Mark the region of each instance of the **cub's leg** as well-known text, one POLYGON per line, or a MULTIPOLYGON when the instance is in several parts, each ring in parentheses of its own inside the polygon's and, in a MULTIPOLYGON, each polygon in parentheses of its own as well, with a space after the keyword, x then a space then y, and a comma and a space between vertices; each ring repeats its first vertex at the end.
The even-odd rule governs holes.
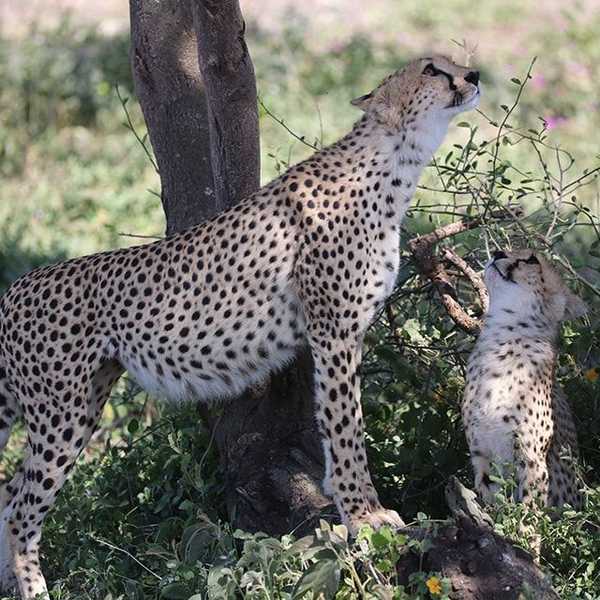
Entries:
POLYGON ((583 498, 580 489, 583 483, 580 479, 577 468, 578 450, 577 433, 572 411, 568 400, 561 388, 555 383, 552 398, 552 409, 555 426, 547 457, 549 484, 549 502, 552 506, 561 507, 566 503, 577 509, 582 508, 583 498))
POLYGON ((492 476, 509 477, 513 468, 515 459, 514 450, 514 434, 512 430, 499 427, 482 427, 477 424, 467 423, 466 430, 474 474, 475 489, 484 503, 490 504, 494 502, 496 494, 501 491, 501 485, 492 480, 492 476))
POLYGON ((493 466, 489 458, 478 451, 472 451, 471 456, 471 462, 473 467, 475 487, 480 498, 487 504, 492 504, 495 495, 499 490, 499 485, 491 480, 492 468, 493 466))
MULTIPOLYGON (((528 435, 517 435, 515 442, 515 452, 517 479, 518 486, 517 491, 517 501, 521 501, 530 508, 531 514, 536 515, 540 513, 542 507, 548 506, 550 485, 548 464, 546 458, 550 440, 534 440, 528 435)), ((541 550, 541 536, 533 524, 522 523, 520 529, 527 538, 535 561, 539 561, 541 550)))
POLYGON ((515 440, 515 464, 517 476, 517 500, 522 502, 534 508, 538 506, 547 506, 549 497, 549 475, 546 457, 549 440, 543 443, 532 440, 523 435, 516 435, 515 440))
POLYGON ((99 367, 95 374, 82 380, 87 384, 73 382, 61 390, 60 394, 52 390, 50 398, 38 397, 24 400, 23 405, 39 412, 44 405, 43 415, 32 417, 32 411, 24 410, 28 432, 28 453, 23 465, 23 474, 5 511, 6 535, 11 552, 14 571, 21 597, 27 600, 47 596, 47 588, 39 563, 39 546, 43 521, 61 489, 74 462, 89 440, 96 426, 113 384, 123 371, 117 363, 110 361, 99 367), (42 421, 46 427, 39 427, 42 421))
POLYGON ((576 463, 576 454, 570 446, 560 446, 554 439, 547 458, 549 485, 549 502, 551 506, 561 507, 567 504, 576 509, 581 509, 583 502, 582 495, 579 490, 581 483, 577 472, 576 463))
POLYGON ((362 413, 360 405, 360 384, 357 368, 360 355, 358 340, 341 340, 330 332, 323 335, 312 334, 310 340, 315 366, 315 392, 318 422, 324 439, 323 443, 326 465, 326 477, 325 488, 333 497, 342 519, 352 533, 356 533, 362 524, 369 524, 376 527, 386 524, 399 527, 405 525, 396 512, 382 508, 378 500, 369 475, 364 442, 362 413))

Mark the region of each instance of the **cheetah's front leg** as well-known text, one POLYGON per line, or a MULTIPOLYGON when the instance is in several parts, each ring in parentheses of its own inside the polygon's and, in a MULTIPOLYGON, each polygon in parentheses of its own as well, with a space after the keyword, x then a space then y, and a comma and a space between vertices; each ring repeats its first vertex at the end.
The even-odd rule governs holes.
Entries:
POLYGON ((325 488, 333 497, 341 516, 351 533, 355 534, 362 525, 369 524, 376 528, 385 524, 400 527, 405 524, 395 511, 384 509, 380 504, 371 481, 365 451, 362 414, 360 403, 360 384, 357 368, 360 347, 358 343, 331 341, 331 335, 321 337, 312 335, 311 345, 315 366, 315 392, 317 408, 317 417, 323 437, 326 465, 326 475, 325 488))

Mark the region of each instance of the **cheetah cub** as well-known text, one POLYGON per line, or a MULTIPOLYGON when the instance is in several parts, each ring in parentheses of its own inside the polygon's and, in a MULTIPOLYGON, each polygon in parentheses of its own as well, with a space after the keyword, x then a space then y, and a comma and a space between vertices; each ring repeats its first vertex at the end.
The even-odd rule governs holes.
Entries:
POLYGON ((474 470, 476 488, 484 501, 491 502, 499 487, 489 479, 495 464, 507 475, 507 468, 514 469, 517 482, 515 499, 531 505, 560 506, 566 503, 576 507, 580 505, 579 486, 573 462, 577 456, 577 437, 569 403, 555 378, 557 358, 557 340, 560 322, 582 316, 587 310, 585 303, 569 290, 554 267, 543 257, 527 249, 509 253, 497 251, 485 270, 485 281, 490 297, 490 305, 481 333, 468 362, 467 379, 462 415, 474 470))
POLYGON ((381 507, 367 468, 360 400, 359 368, 363 335, 377 311, 393 289, 399 264, 399 229, 421 173, 440 144, 453 117, 478 105, 478 73, 442 57, 418 59, 391 75, 371 93, 353 101, 365 114, 345 137, 297 165, 236 206, 201 225, 152 244, 93 255, 34 271, 18 280, 0 301, 0 443, 6 443, 12 422, 20 413, 26 423, 28 442, 23 467, 8 484, 0 534, 0 581, 9 586, 14 573, 22 596, 28 599, 48 592, 37 558, 42 523, 78 454, 89 441, 115 380, 126 370, 147 390, 172 399, 232 397, 291 360, 301 347, 309 345, 314 359, 316 416, 323 436, 327 490, 331 493, 343 520, 354 534, 361 525, 403 524, 397 513, 381 507))

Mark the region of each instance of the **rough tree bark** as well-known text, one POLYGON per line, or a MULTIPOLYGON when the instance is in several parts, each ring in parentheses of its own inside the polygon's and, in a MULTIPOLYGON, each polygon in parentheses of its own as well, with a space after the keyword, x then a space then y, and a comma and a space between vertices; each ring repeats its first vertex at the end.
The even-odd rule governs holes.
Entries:
MULTIPOLYGON (((244 24, 237 0, 130 0, 131 28, 131 60, 136 90, 144 115, 160 173, 163 205, 167 219, 167 235, 201 222, 249 195, 259 188, 259 146, 256 89, 253 67, 244 39, 244 24)), ((293 530, 310 530, 318 517, 332 508, 329 500, 322 495, 320 485, 323 475, 322 452, 313 410, 311 358, 306 351, 295 363, 258 388, 251 389, 241 398, 232 400, 219 415, 202 411, 209 425, 213 428, 226 483, 226 497, 229 516, 236 527, 279 534, 293 530)))
POLYGON ((212 175, 209 137, 208 112, 198 65, 196 42, 191 9, 188 3, 177 0, 160 0, 155 2, 144 0, 130 0, 131 41, 130 57, 137 96, 140 102, 160 172, 162 202, 167 222, 166 233, 169 235, 210 218, 218 209, 212 175))
POLYGON ((244 39, 245 25, 237 0, 191 0, 201 77, 204 83, 209 111, 210 141, 215 194, 223 210, 254 192, 260 186, 260 155, 256 84, 253 65, 244 39))

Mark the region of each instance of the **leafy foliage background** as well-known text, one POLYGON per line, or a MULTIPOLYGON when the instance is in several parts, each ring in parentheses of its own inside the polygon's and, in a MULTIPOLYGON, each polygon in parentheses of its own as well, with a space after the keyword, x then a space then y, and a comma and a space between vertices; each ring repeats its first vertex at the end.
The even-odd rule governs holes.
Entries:
MULTIPOLYGON (((544 250, 562 265, 565 275, 591 306, 589 318, 563 327, 559 377, 574 405, 588 491, 586 508, 553 522, 547 516, 535 517, 544 542, 542 561, 563 598, 600 598, 600 487, 599 339, 598 330, 600 243, 597 140, 590 134, 600 126, 597 99, 600 95, 600 12, 565 12, 562 30, 535 28, 531 40, 541 58, 527 71, 533 57, 528 51, 509 77, 496 68, 502 55, 481 62, 484 96, 481 110, 457 124, 423 180, 405 224, 401 246, 403 261, 398 290, 367 336, 363 372, 370 464, 383 501, 410 519, 432 524, 448 515, 442 492, 449 473, 470 482, 467 450, 459 417, 465 362, 474 340, 447 317, 429 283, 419 278, 405 241, 454 220, 483 216, 483 226, 445 241, 475 268, 480 268, 494 248, 529 246, 544 250), (507 206, 515 216, 494 221, 493 210, 507 206)), ((164 408, 130 381, 122 380, 107 407, 102 428, 74 473, 45 527, 45 568, 57 598, 261 598, 339 597, 443 598, 449 589, 438 574, 420 573, 410 582, 397 582, 392 565, 399 553, 425 551, 397 534, 366 532, 358 544, 350 544, 342 529, 323 526, 314 537, 298 540, 232 532, 224 520, 217 460, 194 407, 164 408)), ((24 37, 0 37, 0 283, 3 289, 23 271, 70 256, 141 241, 126 234, 161 235, 163 228, 157 177, 134 135, 124 126, 125 110, 114 88, 118 86, 133 126, 143 135, 144 124, 133 96, 127 54, 128 34, 105 35, 66 18, 56 27, 32 26, 24 37)), ((271 177, 348 129, 356 115, 348 101, 372 88, 382 77, 415 54, 415 48, 360 34, 319 44, 307 43, 305 17, 290 13, 276 36, 251 22, 248 29, 262 102, 261 117, 264 180, 271 177), (288 134, 282 121, 309 145, 288 134)), ((404 20, 407 33, 451 36, 460 6, 436 8, 425 2, 404 20)), ((519 522, 527 518, 519 507, 505 502, 495 516, 499 530, 520 539, 519 522)), ((491 1, 488 12, 468 15, 469 27, 493 18, 511 24, 510 9, 491 1)), ((459 297, 472 316, 482 312, 468 283, 455 272, 459 297)), ((20 457, 18 430, 2 462, 8 475, 20 457)))

